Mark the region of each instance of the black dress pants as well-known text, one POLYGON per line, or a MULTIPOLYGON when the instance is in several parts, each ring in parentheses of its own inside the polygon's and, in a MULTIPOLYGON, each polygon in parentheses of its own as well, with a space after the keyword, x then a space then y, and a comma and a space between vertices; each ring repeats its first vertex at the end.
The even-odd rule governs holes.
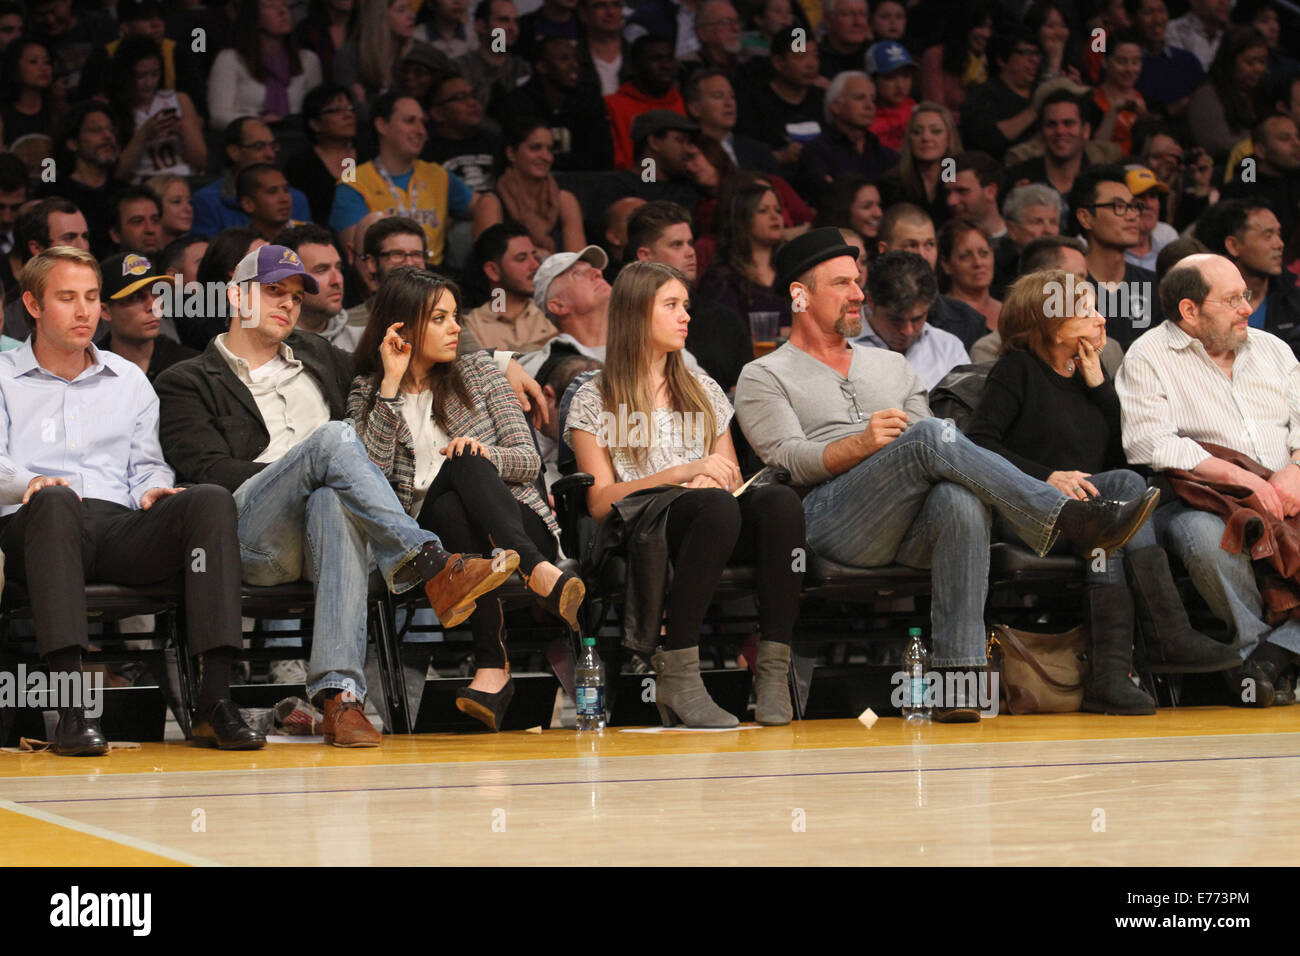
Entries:
POLYGON ((6 557, 6 573, 24 582, 31 599, 38 651, 44 656, 67 647, 88 645, 85 590, 86 583, 108 583, 134 587, 155 584, 183 575, 189 654, 199 654, 218 647, 242 648, 240 593, 241 566, 235 503, 229 491, 207 483, 158 499, 148 510, 133 510, 117 503, 96 499, 81 500, 68 486, 50 486, 40 489, 16 512, 0 520, 0 546, 6 557))

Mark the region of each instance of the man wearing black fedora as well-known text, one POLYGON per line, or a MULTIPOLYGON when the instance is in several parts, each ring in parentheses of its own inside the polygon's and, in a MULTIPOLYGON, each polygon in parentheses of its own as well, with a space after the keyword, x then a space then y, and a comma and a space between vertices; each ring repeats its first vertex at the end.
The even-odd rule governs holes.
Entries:
MULTIPOLYGON (((809 546, 821 556, 849 566, 869 567, 898 563, 933 571, 932 664, 937 671, 978 672, 986 661, 983 615, 987 586, 992 510, 1004 515, 1037 553, 1044 555, 1061 534, 1081 549, 1110 551, 1126 542, 1155 508, 1156 492, 1127 503, 1070 499, 1049 484, 1030 478, 1006 460, 971 443, 949 422, 931 418, 924 384, 901 354, 852 343, 862 330, 863 293, 857 283, 856 249, 846 244, 837 228, 812 230, 788 242, 774 258, 778 288, 787 289, 792 299, 793 329, 788 343, 744 367, 737 386, 735 411, 746 436, 765 463, 784 469, 803 496, 809 546)), ((945 699, 935 719, 956 722, 980 719, 973 699, 945 699)))

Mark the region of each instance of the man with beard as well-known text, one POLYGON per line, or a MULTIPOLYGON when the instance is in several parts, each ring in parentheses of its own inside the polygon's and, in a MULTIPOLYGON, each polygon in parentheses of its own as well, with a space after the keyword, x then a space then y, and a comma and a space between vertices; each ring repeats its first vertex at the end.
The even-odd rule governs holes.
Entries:
POLYGON ((695 29, 700 44, 697 50, 681 58, 678 73, 680 84, 683 88, 691 75, 701 69, 719 69, 730 75, 748 57, 741 44, 741 22, 739 13, 729 0, 704 0, 695 9, 695 29))
MULTIPOLYGON (((1247 488, 1269 517, 1279 519, 1300 514, 1300 364, 1288 345, 1268 332, 1250 327, 1251 305, 1247 280, 1230 260, 1211 253, 1187 256, 1163 278, 1159 291, 1168 320, 1139 339, 1127 353, 1115 382, 1122 410, 1124 452, 1129 462, 1158 471, 1181 469, 1204 481, 1247 488), (1249 456, 1271 473, 1267 479, 1208 453, 1199 442, 1217 443, 1249 456)), ((1226 526, 1219 516, 1176 501, 1158 512, 1156 534, 1190 571, 1193 582, 1243 658, 1243 667, 1227 672, 1233 702, 1254 707, 1294 702, 1290 678, 1300 652, 1300 621, 1289 618, 1274 629, 1262 619, 1264 605, 1248 550, 1231 552, 1220 546, 1226 526)))
POLYGON ((112 177, 120 152, 110 108, 106 104, 92 101, 74 107, 61 123, 55 142, 57 170, 72 170, 58 176, 55 182, 42 184, 41 196, 64 198, 73 202, 84 215, 90 231, 91 250, 101 259, 114 249, 109 234, 113 213, 112 200, 118 185, 112 177))
MULTIPOLYGON (((744 367, 737 388, 736 413, 745 434, 764 462, 790 472, 791 484, 803 491, 808 543, 820 556, 849 566, 870 567, 899 563, 933 570, 933 665, 939 672, 979 673, 986 664, 984 609, 987 587, 992 511, 1006 515, 1031 547, 1044 554, 1059 532, 1083 550, 1118 548, 1141 526, 1155 503, 1151 496, 1125 504, 1072 500, 1053 487, 1028 476, 1001 457, 974 445, 944 422, 931 418, 924 383, 903 357, 889 350, 864 348, 849 341, 863 330, 856 250, 845 244, 836 228, 813 230, 788 242, 774 258, 778 287, 792 295, 794 326, 788 343, 744 367)), ((947 699, 934 715, 941 722, 977 721, 980 716, 971 699, 947 699)))

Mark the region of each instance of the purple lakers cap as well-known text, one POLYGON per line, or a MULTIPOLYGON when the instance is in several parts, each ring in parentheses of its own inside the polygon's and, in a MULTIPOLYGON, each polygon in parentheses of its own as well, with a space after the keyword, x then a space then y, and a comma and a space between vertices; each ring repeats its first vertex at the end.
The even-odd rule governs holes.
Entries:
POLYGON ((318 293, 319 287, 317 281, 306 271, 298 254, 288 247, 277 245, 265 245, 246 255, 237 266, 231 280, 235 284, 250 282, 262 284, 274 283, 295 275, 301 277, 305 291, 313 295, 318 293))

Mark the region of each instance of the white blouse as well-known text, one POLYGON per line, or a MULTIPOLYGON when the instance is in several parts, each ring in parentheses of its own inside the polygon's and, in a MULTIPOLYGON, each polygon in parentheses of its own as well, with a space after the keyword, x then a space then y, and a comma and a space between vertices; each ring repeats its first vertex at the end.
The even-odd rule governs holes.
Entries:
POLYGON ((429 489, 446 459, 440 450, 446 447, 450 439, 436 423, 432 414, 433 391, 427 389, 419 393, 402 392, 401 411, 413 438, 415 473, 412 503, 409 512, 414 517, 418 517, 429 489))

